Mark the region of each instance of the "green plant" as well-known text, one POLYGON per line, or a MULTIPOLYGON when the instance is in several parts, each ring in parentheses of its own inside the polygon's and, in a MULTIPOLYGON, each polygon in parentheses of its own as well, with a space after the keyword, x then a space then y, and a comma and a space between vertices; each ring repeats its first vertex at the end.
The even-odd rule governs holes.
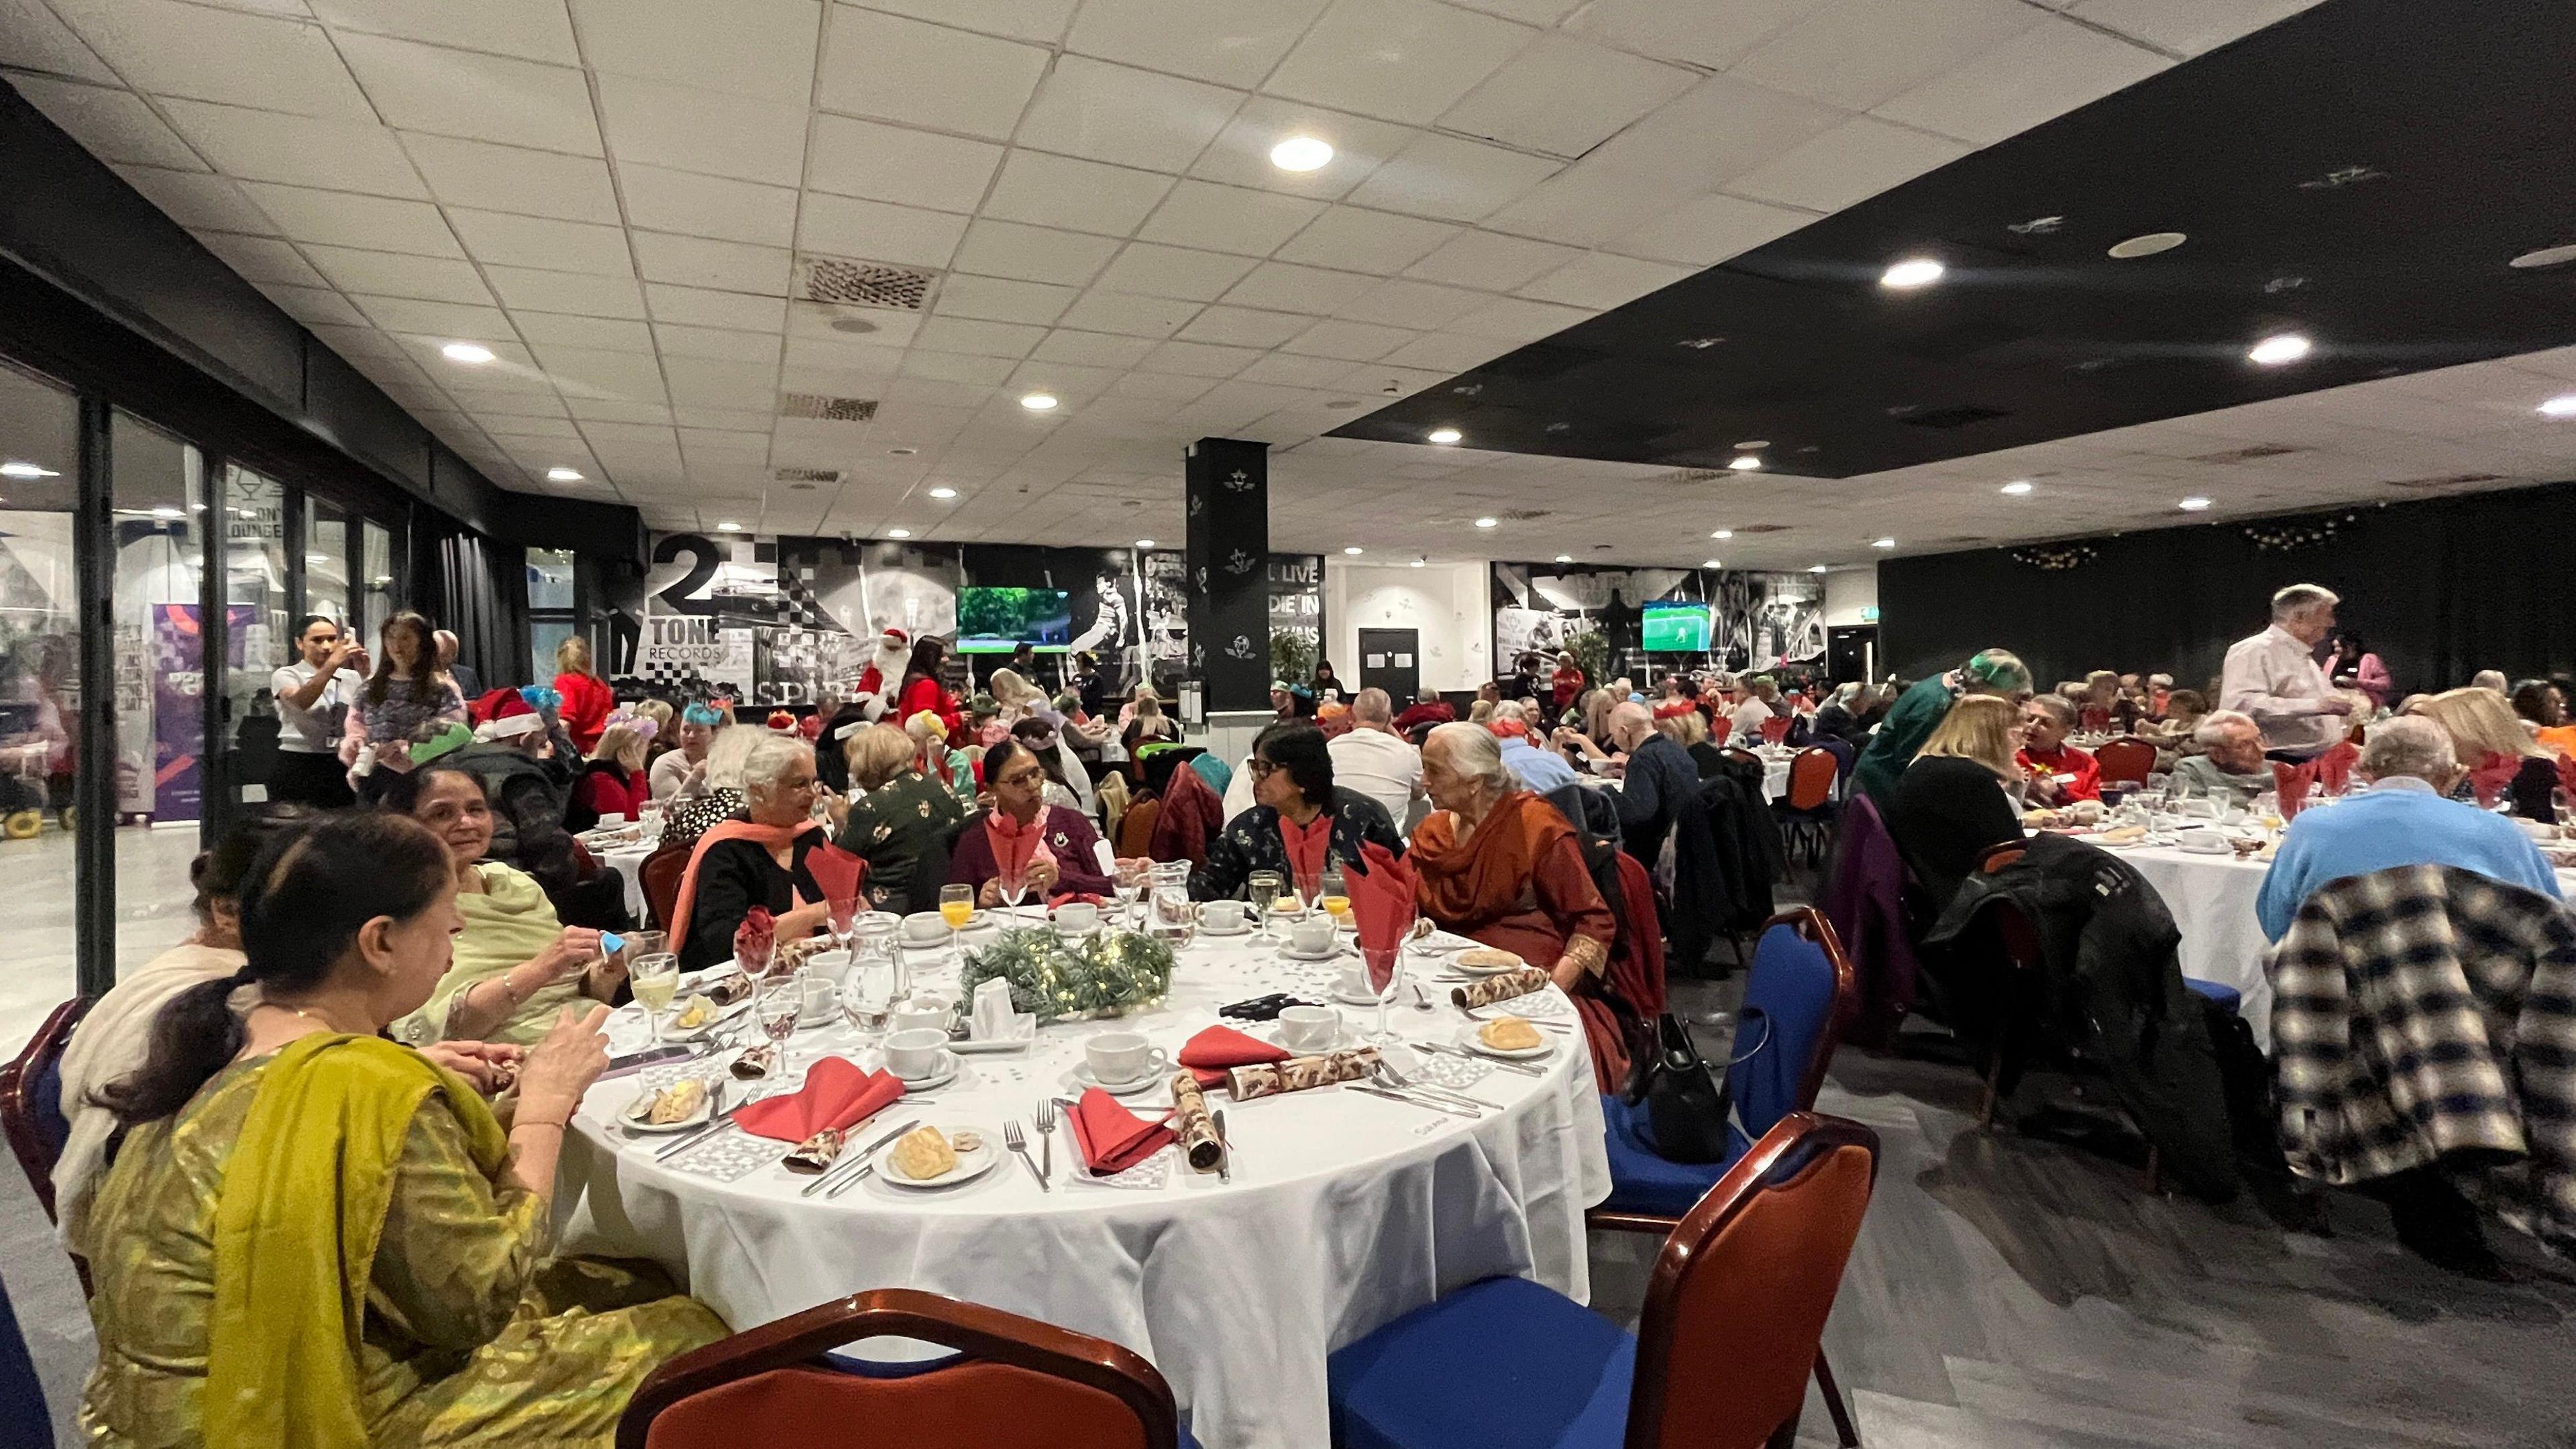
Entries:
POLYGON ((1168 990, 1175 957, 1170 945, 1132 932, 1106 932, 1070 946, 1049 928, 1004 930, 990 947, 969 952, 960 974, 961 988, 968 996, 986 979, 1007 981, 1015 1011, 1034 1013, 1041 1023, 1070 1018, 1107 1018, 1159 1002, 1168 990))
POLYGON ((1609 650, 1605 637, 1598 630, 1587 630, 1568 639, 1564 647, 1574 654, 1578 665, 1585 673, 1589 688, 1601 687, 1608 682, 1609 650))
POLYGON ((1270 655, 1273 677, 1295 685, 1302 684, 1312 677, 1318 655, 1316 641, 1299 632, 1275 631, 1270 634, 1270 655))

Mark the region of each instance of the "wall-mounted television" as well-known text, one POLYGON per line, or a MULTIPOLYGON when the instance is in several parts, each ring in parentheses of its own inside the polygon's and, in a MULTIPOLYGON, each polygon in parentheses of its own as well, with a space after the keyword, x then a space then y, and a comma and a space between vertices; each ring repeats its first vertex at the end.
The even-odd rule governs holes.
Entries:
POLYGON ((958 591, 958 652, 962 654, 1009 654, 1024 642, 1039 652, 1063 652, 1068 649, 1073 632, 1068 591, 1057 589, 978 586, 964 586, 958 591))
POLYGON ((1711 613, 1706 603, 1650 602, 1642 607, 1642 648, 1648 652, 1707 652, 1711 637, 1711 613))

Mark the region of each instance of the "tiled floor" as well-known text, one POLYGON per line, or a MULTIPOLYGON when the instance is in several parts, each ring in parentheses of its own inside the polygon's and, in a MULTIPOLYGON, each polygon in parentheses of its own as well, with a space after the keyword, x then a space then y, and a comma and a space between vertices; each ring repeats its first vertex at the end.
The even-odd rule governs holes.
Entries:
MULTIPOLYGON (((0 841, 0 1056, 14 1055, 52 1007, 71 996, 74 982, 73 836, 49 825, 39 837, 24 841, 0 841)), ((138 966, 186 937, 194 928, 187 868, 199 849, 197 825, 191 822, 150 828, 127 827, 116 831, 118 955, 121 970, 138 966)))

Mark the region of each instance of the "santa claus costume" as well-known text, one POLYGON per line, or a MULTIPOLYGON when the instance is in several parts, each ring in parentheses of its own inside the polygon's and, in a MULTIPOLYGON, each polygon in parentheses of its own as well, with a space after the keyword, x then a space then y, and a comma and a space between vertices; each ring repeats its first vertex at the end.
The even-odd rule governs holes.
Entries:
POLYGON ((889 627, 881 633, 873 656, 854 688, 852 697, 862 708, 870 722, 881 720, 895 704, 895 696, 904 677, 912 651, 912 644, 907 631, 899 627, 889 627))

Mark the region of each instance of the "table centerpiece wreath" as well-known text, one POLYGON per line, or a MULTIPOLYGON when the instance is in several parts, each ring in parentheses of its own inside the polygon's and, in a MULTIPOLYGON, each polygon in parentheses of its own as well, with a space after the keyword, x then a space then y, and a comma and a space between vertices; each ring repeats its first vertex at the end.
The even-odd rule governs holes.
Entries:
POLYGON ((1021 928, 1005 930, 989 946, 968 951, 961 973, 961 990, 968 999, 984 981, 998 979, 1007 982, 1015 1011, 1034 1014, 1042 1025, 1062 1020, 1113 1018, 1158 1004, 1168 992, 1175 956, 1169 945, 1132 932, 1103 932, 1076 943, 1067 943, 1050 928, 1021 928))

